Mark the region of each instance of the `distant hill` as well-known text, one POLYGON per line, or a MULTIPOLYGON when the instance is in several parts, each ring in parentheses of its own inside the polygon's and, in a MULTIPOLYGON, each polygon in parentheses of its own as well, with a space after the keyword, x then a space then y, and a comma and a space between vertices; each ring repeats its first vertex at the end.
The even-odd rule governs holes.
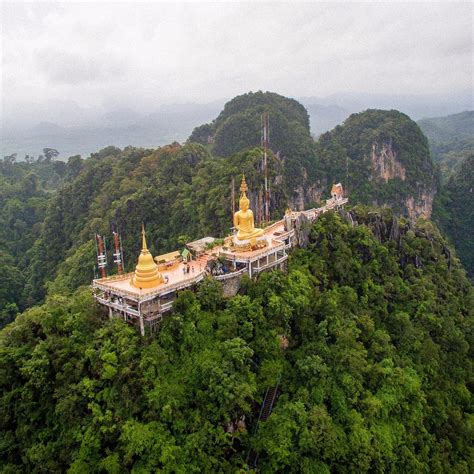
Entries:
POLYGON ((110 145, 121 147, 131 146, 144 147, 157 147, 175 141, 182 142, 187 138, 197 123, 210 120, 218 113, 223 104, 214 102, 207 104, 175 104, 171 106, 163 106, 156 110, 146 114, 141 113, 125 108, 114 110, 90 120, 89 122, 73 125, 68 123, 60 125, 50 121, 41 122, 34 126, 26 129, 12 128, 6 128, 2 131, 0 143, 0 152, 2 156, 18 153, 18 160, 23 159, 25 155, 38 156, 43 148, 50 147, 57 149, 60 153, 60 159, 66 160, 70 156, 79 154, 85 157, 94 152, 110 145))
POLYGON ((323 97, 301 97, 296 99, 305 106, 310 116, 311 126, 311 133, 317 138, 320 134, 332 129, 337 125, 342 123, 350 114, 363 112, 368 109, 398 110, 417 120, 427 117, 446 115, 472 108, 473 104, 471 90, 460 93, 439 95, 414 95, 392 94, 360 93, 353 92, 349 93, 338 93, 323 97))
POLYGON ((448 236, 454 244, 458 254, 471 279, 474 279, 474 242, 473 238, 474 226, 474 153, 470 153, 459 165, 449 178, 443 190, 437 198, 435 202, 434 218, 439 224, 442 229, 448 236))
POLYGON ((309 102, 304 104, 310 116, 311 132, 314 137, 317 138, 323 133, 332 129, 343 122, 352 113, 344 108, 337 105, 321 105, 323 104, 309 102))
POLYGON ((431 153, 434 160, 439 163, 444 176, 447 177, 456 170, 459 165, 469 154, 474 153, 474 111, 467 111, 456 114, 442 117, 428 118, 417 121, 424 134, 428 137, 431 153))

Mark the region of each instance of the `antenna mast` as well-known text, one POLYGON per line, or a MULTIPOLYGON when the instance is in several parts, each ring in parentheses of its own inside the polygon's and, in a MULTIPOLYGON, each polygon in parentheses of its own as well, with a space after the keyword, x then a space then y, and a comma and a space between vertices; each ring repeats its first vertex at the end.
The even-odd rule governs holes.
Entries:
POLYGON ((269 206, 270 196, 268 182, 268 156, 269 134, 269 116, 268 112, 264 112, 262 117, 263 127, 263 138, 264 160, 264 175, 265 197, 265 213, 264 220, 269 223, 270 220, 270 211, 269 206))
POLYGON ((232 217, 231 216, 232 220, 235 213, 235 181, 234 176, 232 176, 231 181, 231 205, 232 217))
POLYGON ((264 217, 263 200, 263 195, 261 187, 258 194, 258 196, 257 215, 259 224, 263 224, 261 223, 265 221, 264 217))
POLYGON ((98 234, 96 234, 96 241, 97 257, 98 267, 101 273, 101 278, 106 278, 106 271, 105 269, 107 265, 107 259, 105 243, 105 239, 101 236, 98 234))
POLYGON ((114 242, 115 252, 113 253, 114 259, 114 263, 118 264, 117 265, 119 275, 122 275, 123 271, 123 255, 121 238, 118 232, 113 231, 114 242))

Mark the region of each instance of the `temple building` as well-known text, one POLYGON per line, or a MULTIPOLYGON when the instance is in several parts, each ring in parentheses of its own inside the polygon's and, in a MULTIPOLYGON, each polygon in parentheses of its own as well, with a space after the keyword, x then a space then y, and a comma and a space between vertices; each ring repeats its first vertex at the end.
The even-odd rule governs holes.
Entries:
POLYGON ((320 214, 340 207, 349 201, 344 196, 341 183, 332 186, 331 196, 322 207, 296 212, 288 210, 283 218, 262 228, 255 227, 253 214, 247 194, 248 186, 243 176, 240 189, 239 210, 233 214, 233 233, 225 238, 223 244, 216 244, 217 240, 209 236, 187 244, 185 250, 172 252, 154 258, 148 249, 144 227, 142 226, 141 249, 134 272, 94 279, 92 284, 95 300, 107 309, 110 318, 119 317, 139 327, 142 335, 156 332, 162 319, 172 308, 173 302, 181 290, 194 288, 206 277, 211 277, 222 283, 224 296, 234 296, 240 287, 240 280, 244 274, 253 277, 264 270, 285 269, 289 249, 298 245, 299 221, 304 220, 315 221, 320 214))
POLYGON ((341 183, 336 183, 338 184, 333 184, 331 191, 331 198, 335 200, 339 200, 344 198, 344 193, 343 188, 341 183))

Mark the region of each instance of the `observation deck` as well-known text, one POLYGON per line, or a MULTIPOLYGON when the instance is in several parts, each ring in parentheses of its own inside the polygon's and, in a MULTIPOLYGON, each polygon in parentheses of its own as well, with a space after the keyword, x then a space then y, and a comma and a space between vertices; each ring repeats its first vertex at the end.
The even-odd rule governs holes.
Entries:
MULTIPOLYGON (((265 247, 247 251, 235 251, 230 246, 220 245, 194 253, 194 259, 188 262, 180 260, 159 270, 164 281, 154 288, 140 288, 133 285, 132 280, 134 273, 110 276, 105 278, 94 279, 92 283, 93 293, 97 302, 107 308, 110 318, 119 317, 139 327, 142 335, 155 332, 165 314, 172 310, 173 303, 179 291, 189 288, 193 288, 207 276, 214 278, 225 285, 232 280, 238 283, 232 287, 237 291, 240 279, 245 273, 252 277, 261 272, 278 268, 283 269, 288 257, 288 251, 297 245, 296 230, 294 224, 302 213, 312 223, 323 213, 342 206, 348 202, 347 198, 332 196, 323 207, 300 211, 289 211, 284 218, 264 228, 265 247)), ((208 238, 210 243, 215 239, 208 238)), ((192 245, 188 249, 195 250, 192 245)))

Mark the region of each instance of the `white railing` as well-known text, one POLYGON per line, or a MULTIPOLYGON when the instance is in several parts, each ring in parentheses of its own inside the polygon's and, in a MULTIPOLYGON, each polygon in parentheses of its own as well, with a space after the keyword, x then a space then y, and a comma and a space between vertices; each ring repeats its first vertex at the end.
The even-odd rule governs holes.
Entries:
POLYGON ((103 298, 98 296, 95 296, 96 300, 102 304, 108 307, 111 307, 119 311, 125 312, 136 316, 139 316, 139 311, 127 305, 122 305, 114 302, 108 299, 103 298))
POLYGON ((288 257, 288 255, 284 255, 278 259, 268 263, 257 267, 252 267, 252 273, 257 273, 277 265, 285 261, 288 257))
POLYGON ((173 303, 173 301, 171 301, 166 303, 165 303, 161 305, 160 310, 160 312, 165 312, 172 309, 173 303))
MULTIPOLYGON (((285 244, 280 242, 281 241, 274 239, 281 243, 268 247, 266 247, 252 251, 252 256, 248 257, 238 253, 222 251, 220 252, 220 256, 226 258, 230 261, 243 261, 247 262, 249 261, 253 261, 266 255, 276 252, 285 248, 285 244)), ((245 251, 241 253, 246 253, 245 251)))
POLYGON ((247 267, 245 267, 237 271, 231 272, 221 275, 216 275, 212 277, 219 281, 230 279, 234 277, 239 276, 245 273, 248 273, 248 271, 247 267))

